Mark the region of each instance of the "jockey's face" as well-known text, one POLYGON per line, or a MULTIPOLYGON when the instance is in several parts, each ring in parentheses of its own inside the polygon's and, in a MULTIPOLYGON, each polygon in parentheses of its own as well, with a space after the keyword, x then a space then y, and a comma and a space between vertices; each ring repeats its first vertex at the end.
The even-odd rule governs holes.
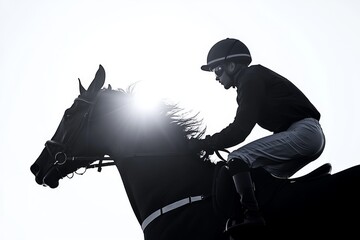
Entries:
POLYGON ((213 72, 215 72, 216 76, 216 80, 220 82, 219 83, 223 85, 225 89, 228 89, 233 86, 234 81, 233 77, 234 78, 233 74, 232 74, 235 68, 235 64, 234 64, 230 62, 230 63, 218 66, 219 67, 214 68, 213 72))

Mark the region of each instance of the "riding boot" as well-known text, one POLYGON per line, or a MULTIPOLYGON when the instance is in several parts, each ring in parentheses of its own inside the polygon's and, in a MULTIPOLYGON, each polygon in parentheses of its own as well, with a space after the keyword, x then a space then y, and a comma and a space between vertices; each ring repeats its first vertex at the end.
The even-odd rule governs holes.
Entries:
POLYGON ((265 221, 260 212, 257 200, 255 194, 252 179, 250 173, 250 169, 244 161, 240 159, 231 159, 228 163, 229 171, 232 176, 236 190, 240 197, 240 202, 242 206, 243 210, 243 222, 239 221, 237 218, 233 219, 229 219, 227 226, 231 224, 231 228, 234 227, 259 226, 265 226, 265 221))
POLYGON ((236 190, 240 196, 240 201, 244 210, 244 219, 242 223, 236 224, 240 227, 251 226, 265 226, 265 221, 261 214, 255 195, 253 186, 251 176, 249 171, 244 171, 238 173, 232 177, 235 185, 236 190))

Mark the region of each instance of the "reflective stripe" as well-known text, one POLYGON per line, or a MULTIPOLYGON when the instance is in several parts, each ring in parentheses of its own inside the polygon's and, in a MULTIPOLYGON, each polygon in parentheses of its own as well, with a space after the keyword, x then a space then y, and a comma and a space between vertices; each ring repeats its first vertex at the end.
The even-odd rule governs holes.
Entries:
POLYGON ((148 225, 149 224, 158 217, 167 212, 171 211, 188 204, 199 201, 203 200, 205 198, 202 196, 196 196, 192 197, 189 197, 179 200, 153 212, 145 219, 141 225, 143 232, 148 225))
POLYGON ((207 65, 209 65, 219 61, 223 61, 223 60, 232 58, 237 57, 251 57, 251 55, 249 54, 231 54, 233 55, 228 55, 228 56, 215 59, 207 63, 207 65))
POLYGON ((143 222, 141 226, 143 231, 144 231, 148 224, 152 222, 155 219, 160 216, 161 216, 161 210, 156 210, 156 211, 149 215, 143 222))

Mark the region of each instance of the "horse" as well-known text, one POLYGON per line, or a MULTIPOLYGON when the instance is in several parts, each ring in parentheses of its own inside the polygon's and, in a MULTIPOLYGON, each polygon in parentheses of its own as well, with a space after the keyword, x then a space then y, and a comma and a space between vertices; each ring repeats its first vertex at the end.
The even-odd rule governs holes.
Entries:
POLYGON ((101 64, 89 86, 86 90, 79 79, 79 95, 75 99, 71 107, 65 110, 61 121, 51 140, 46 141, 44 149, 30 168, 38 184, 54 188, 58 187, 60 179, 83 168, 98 168, 99 172, 103 166, 115 165, 119 172, 133 211, 143 231, 145 240, 180 239, 207 239, 211 240, 242 239, 248 233, 252 235, 272 231, 275 237, 286 228, 304 232, 308 229, 320 229, 327 233, 326 229, 343 229, 353 234, 359 221, 353 219, 360 214, 358 187, 360 182, 360 166, 356 166, 331 175, 331 164, 325 164, 307 175, 296 178, 284 179, 275 178, 262 169, 252 169, 252 174, 257 197, 267 225, 264 229, 236 229, 232 232, 227 228, 229 224, 228 219, 241 214, 241 205, 226 166, 226 161, 211 161, 205 152, 191 152, 187 146, 190 138, 201 138, 205 132, 196 116, 185 116, 177 105, 163 102, 151 113, 146 113, 136 110, 133 88, 113 90, 111 85, 105 88, 105 71, 101 64))

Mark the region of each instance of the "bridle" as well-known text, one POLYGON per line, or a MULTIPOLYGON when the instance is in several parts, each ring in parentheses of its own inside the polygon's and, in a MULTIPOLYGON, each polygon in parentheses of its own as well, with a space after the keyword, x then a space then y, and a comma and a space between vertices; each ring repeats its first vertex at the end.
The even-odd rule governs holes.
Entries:
MULTIPOLYGON (((112 158, 103 156, 74 156, 69 153, 70 147, 78 138, 82 130, 86 129, 86 143, 89 147, 89 121, 90 121, 96 100, 94 101, 90 101, 86 99, 79 96, 73 101, 80 101, 88 104, 88 109, 82 117, 79 127, 73 132, 71 134, 67 140, 66 143, 62 143, 53 139, 46 141, 45 146, 46 149, 53 161, 52 166, 48 168, 47 172, 44 175, 44 180, 53 168, 63 177, 64 177, 59 167, 63 165, 68 162, 78 161, 82 161, 91 163, 98 160, 100 162, 97 164, 90 164, 84 167, 85 171, 89 168, 96 168, 97 166, 99 173, 102 169, 102 167, 115 165, 115 164, 112 158), (59 149, 54 152, 52 148, 59 149), (110 162, 102 162, 104 161, 112 161, 110 162)), ((76 170, 75 173, 81 175, 86 172, 80 173, 79 174, 76 170)), ((69 178, 73 177, 68 175, 69 178)))

